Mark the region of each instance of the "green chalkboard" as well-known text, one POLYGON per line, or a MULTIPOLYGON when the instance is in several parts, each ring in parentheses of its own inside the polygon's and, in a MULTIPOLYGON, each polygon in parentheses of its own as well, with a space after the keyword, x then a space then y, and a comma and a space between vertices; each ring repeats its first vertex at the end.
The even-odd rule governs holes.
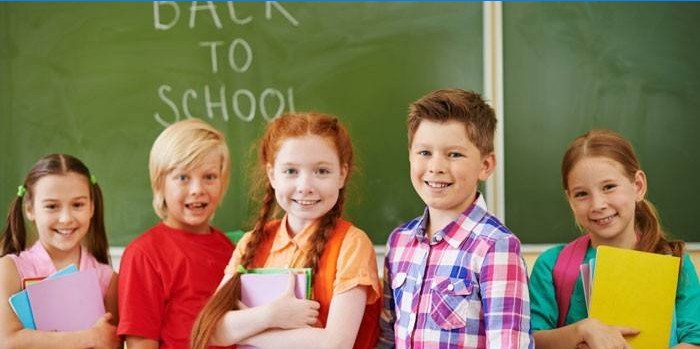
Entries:
POLYGON ((29 167, 44 154, 55 152, 72 153, 85 161, 98 178, 106 197, 106 218, 111 246, 124 246, 158 220, 152 210, 147 165, 149 148, 165 124, 191 116, 204 118, 226 133, 232 153, 232 177, 229 191, 213 223, 224 230, 248 229, 253 207, 248 194, 250 150, 267 120, 282 111, 312 109, 337 115, 349 125, 361 163, 352 185, 347 216, 371 235, 375 243, 383 244, 392 227, 421 213, 422 205, 409 182, 405 129, 407 104, 433 89, 450 86, 480 90, 482 86, 482 5, 478 3, 223 3, 173 3, 147 3, 0 3, 0 201, 8 203, 29 167))
POLYGON ((696 242, 700 241, 698 222, 700 183, 696 178, 700 165, 697 152, 700 147, 700 30, 700 3, 505 3, 504 7, 505 141, 506 222, 525 242, 540 243, 565 242, 578 234, 561 186, 560 163, 567 144, 577 136, 594 127, 614 129, 631 139, 649 179, 648 196, 661 213, 662 222, 674 236, 696 242))

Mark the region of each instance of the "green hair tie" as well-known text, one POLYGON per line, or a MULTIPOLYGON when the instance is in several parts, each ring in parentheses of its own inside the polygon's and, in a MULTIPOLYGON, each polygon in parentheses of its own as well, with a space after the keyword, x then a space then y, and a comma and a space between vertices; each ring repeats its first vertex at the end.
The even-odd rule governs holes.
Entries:
POLYGON ((17 195, 18 197, 22 197, 24 196, 26 192, 26 188, 22 185, 19 185, 17 189, 17 195))
POLYGON ((237 269, 237 273, 242 274, 244 274, 248 273, 248 270, 244 267, 241 265, 239 265, 237 269))
POLYGON ((97 179, 96 176, 95 176, 91 174, 90 177, 90 181, 93 185, 97 183, 97 179))

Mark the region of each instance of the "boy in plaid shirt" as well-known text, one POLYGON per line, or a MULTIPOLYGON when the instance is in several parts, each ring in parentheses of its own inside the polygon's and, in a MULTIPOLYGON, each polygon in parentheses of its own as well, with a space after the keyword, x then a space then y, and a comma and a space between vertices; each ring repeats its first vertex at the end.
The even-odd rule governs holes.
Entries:
POLYGON ((483 197, 477 190, 478 182, 486 180, 496 166, 493 145, 496 120, 493 110, 478 94, 457 89, 434 91, 410 105, 408 120, 410 175, 413 187, 427 206, 422 215, 398 227, 391 233, 387 245, 384 276, 384 308, 381 319, 381 334, 379 347, 416 348, 534 348, 530 332, 529 298, 526 269, 520 254, 520 242, 497 218, 488 213, 483 197))

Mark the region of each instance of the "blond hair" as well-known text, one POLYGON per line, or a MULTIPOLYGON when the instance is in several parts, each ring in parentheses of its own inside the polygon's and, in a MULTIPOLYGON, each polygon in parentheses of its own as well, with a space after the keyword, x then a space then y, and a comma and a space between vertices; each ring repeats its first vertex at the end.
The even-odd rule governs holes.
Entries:
POLYGON ((174 123, 166 128, 157 138, 152 146, 149 158, 149 171, 151 186, 153 194, 153 207, 156 213, 161 219, 166 219, 167 209, 164 196, 164 186, 165 178, 174 168, 181 167, 190 170, 199 166, 205 157, 213 152, 218 152, 221 157, 221 170, 222 192, 222 200, 228 187, 230 171, 230 162, 229 151, 224 134, 200 119, 188 119, 174 123))

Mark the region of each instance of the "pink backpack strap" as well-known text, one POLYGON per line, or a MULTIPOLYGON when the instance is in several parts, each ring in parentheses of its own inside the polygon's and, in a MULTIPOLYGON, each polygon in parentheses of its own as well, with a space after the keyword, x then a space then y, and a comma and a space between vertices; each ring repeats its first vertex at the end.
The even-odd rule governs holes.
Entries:
POLYGON ((580 272, 580 266, 583 262, 587 250, 590 243, 590 236, 586 234, 565 245, 556 260, 553 271, 553 280, 555 288, 556 298, 559 311, 557 323, 557 328, 564 326, 568 312, 573 291, 580 272))

